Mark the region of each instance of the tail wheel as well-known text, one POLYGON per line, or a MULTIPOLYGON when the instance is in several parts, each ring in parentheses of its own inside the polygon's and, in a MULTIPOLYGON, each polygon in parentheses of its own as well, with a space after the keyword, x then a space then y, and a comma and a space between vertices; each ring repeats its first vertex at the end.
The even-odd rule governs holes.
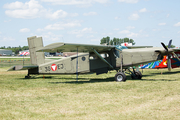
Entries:
POLYGON ((126 80, 126 75, 124 73, 120 72, 118 72, 115 76, 115 80, 118 82, 125 82, 126 80))

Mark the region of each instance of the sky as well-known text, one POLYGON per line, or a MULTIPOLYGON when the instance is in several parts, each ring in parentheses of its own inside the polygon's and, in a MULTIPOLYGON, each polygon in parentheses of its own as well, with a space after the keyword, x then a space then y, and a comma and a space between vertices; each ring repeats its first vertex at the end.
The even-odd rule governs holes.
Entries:
POLYGON ((171 43, 177 47, 180 47, 180 14, 179 16, 180 8, 180 0, 111 0, 1 0, 0 5, 0 46, 9 46, 13 47, 22 46, 28 46, 27 37, 35 36, 42 37, 44 46, 52 43, 59 42, 73 43, 88 44, 94 44, 99 45, 102 38, 109 36, 111 39, 116 38, 123 38, 127 37, 133 39, 137 45, 148 45, 156 47, 161 47, 160 42, 168 43, 171 38, 174 41, 171 43))

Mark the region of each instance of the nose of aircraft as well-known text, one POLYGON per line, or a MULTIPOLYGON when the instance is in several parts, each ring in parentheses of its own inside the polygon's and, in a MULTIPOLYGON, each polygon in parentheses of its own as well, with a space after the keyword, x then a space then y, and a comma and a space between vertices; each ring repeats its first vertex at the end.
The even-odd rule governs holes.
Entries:
POLYGON ((168 45, 168 49, 162 41, 161 43, 162 45, 166 51, 168 56, 168 69, 170 72, 171 68, 171 62, 170 55, 172 52, 174 56, 180 61, 180 60, 176 54, 175 54, 173 49, 170 49, 172 41, 173 40, 170 40, 168 45))

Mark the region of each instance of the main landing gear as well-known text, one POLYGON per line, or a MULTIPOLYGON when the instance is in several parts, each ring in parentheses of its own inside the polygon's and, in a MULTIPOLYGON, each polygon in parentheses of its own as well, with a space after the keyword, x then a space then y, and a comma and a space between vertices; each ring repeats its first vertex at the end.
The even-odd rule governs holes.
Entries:
POLYGON ((126 81, 126 77, 125 73, 130 74, 132 79, 141 79, 142 77, 142 75, 140 71, 135 71, 133 67, 133 73, 130 69, 126 69, 129 71, 127 73, 125 68, 125 71, 119 72, 118 71, 116 75, 115 76, 115 80, 118 82, 125 82, 126 81))
POLYGON ((31 78, 31 77, 28 73, 26 77, 25 75, 25 79, 27 79, 31 78))
POLYGON ((118 82, 125 82, 126 80, 126 75, 122 72, 118 72, 115 76, 115 80, 118 82))

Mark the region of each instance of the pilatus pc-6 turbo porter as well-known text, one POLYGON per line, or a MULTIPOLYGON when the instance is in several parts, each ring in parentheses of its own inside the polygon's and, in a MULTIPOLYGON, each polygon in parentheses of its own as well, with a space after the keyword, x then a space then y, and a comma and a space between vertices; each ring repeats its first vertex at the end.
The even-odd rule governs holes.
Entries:
MULTIPOLYGON (((155 61, 162 59, 164 55, 168 55, 174 51, 174 50, 168 48, 163 44, 165 43, 161 43, 163 47, 161 48, 145 48, 127 49, 127 47, 121 46, 108 46, 98 45, 80 44, 64 43, 58 42, 60 43, 54 43, 43 47, 43 44, 42 37, 38 37, 34 36, 35 37, 29 37, 28 40, 30 55, 32 66, 23 66, 19 65, 15 66, 13 66, 7 71, 18 70, 23 70, 27 69, 28 71, 28 75, 24 77, 29 79, 30 75, 37 74, 44 74, 42 75, 49 74, 77 74, 77 76, 80 74, 90 73, 94 73, 98 74, 107 73, 108 71, 115 70, 118 72, 115 76, 115 80, 120 82, 121 81, 126 81, 126 77, 125 73, 126 71, 131 74, 131 77, 137 79, 141 79, 142 75, 140 71, 133 69, 133 71, 132 72, 129 68, 134 66, 138 69, 138 65, 155 61), (77 52, 77 55, 75 55, 61 59, 57 60, 48 59, 48 60, 45 59, 44 52, 77 52)), ((169 45, 170 46, 171 45, 171 41, 170 40, 169 45)))

